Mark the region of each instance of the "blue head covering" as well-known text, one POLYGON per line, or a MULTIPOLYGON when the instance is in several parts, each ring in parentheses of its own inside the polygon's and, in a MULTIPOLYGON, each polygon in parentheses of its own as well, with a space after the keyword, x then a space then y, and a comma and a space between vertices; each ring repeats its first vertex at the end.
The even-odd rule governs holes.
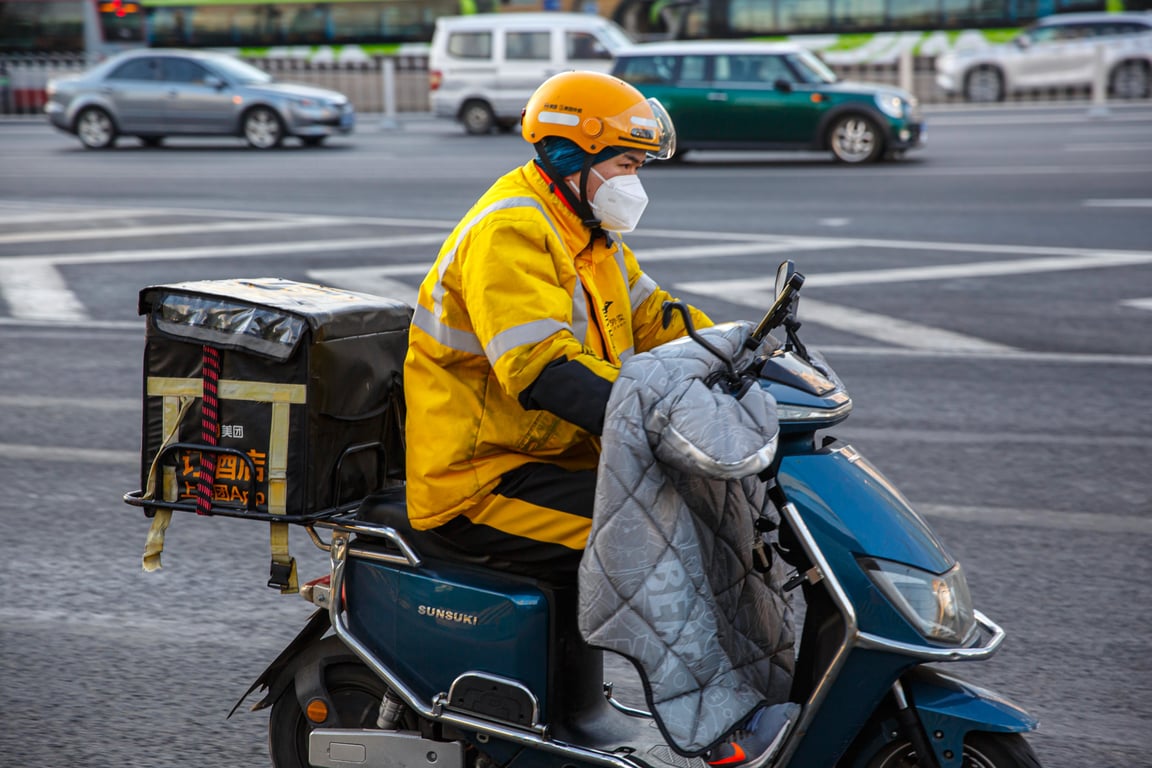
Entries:
MULTIPOLYGON (((581 170, 588 154, 574 142, 566 138, 555 136, 548 136, 543 139, 544 149, 557 173, 562 177, 577 173, 581 170)), ((609 159, 623 152, 622 148, 614 147, 607 147, 593 156, 593 164, 609 159)), ((543 166, 538 154, 536 160, 537 164, 543 166)))

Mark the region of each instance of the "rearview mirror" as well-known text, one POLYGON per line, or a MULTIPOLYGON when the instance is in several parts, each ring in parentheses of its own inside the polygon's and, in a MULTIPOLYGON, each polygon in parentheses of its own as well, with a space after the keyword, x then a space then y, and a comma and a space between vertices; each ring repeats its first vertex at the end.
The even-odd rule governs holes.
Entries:
POLYGON ((781 294, 795 272, 795 264, 790 260, 786 260, 779 265, 776 273, 774 295, 774 300, 779 300, 781 294))
POLYGON ((774 84, 775 89, 784 93, 789 93, 793 90, 791 82, 782 78, 776 80, 774 84))
POLYGON ((214 75, 207 75, 204 80, 204 84, 208 87, 219 90, 223 89, 226 84, 224 80, 214 75))
POLYGON ((1031 39, 1026 35, 1018 35, 1013 41, 1018 48, 1025 50, 1031 46, 1031 39))
POLYGON ((745 346, 750 349, 756 349, 772 330, 782 325, 794 323, 799 290, 805 281, 804 276, 796 271, 793 261, 787 260, 778 265, 775 281, 775 292, 773 304, 745 342, 745 346))

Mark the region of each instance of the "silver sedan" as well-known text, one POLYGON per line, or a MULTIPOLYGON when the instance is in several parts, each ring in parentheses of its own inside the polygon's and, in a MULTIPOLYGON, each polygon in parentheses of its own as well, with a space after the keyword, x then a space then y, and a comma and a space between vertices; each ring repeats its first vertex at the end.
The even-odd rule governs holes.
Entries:
POLYGON ((305 85, 275 82, 270 75, 229 55, 214 52, 167 49, 133 50, 113 57, 81 75, 55 79, 48 82, 45 111, 52 125, 77 136, 84 146, 95 150, 112 147, 120 135, 136 136, 147 146, 159 146, 166 136, 242 136, 252 148, 265 149, 279 147, 285 137, 296 136, 307 146, 319 146, 328 136, 351 133, 355 123, 355 111, 348 98, 339 92, 305 85))

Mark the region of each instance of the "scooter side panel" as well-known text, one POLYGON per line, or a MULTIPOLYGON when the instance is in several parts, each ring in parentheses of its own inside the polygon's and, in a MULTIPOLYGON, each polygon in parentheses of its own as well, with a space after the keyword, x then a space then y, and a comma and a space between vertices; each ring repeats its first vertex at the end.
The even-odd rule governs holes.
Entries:
POLYGON ((833 448, 806 454, 784 456, 778 474, 778 481, 791 502, 796 506, 855 607, 860 630, 911 643, 923 642, 919 632, 890 605, 855 560, 861 555, 899 562, 936 573, 946 572, 956 563, 921 518, 910 507, 895 487, 857 453, 841 444, 833 448))
POLYGON ((466 672, 478 671, 519 681, 536 695, 542 711, 546 705, 548 658, 549 607, 546 595, 531 584, 443 564, 428 564, 417 569, 352 558, 347 565, 347 598, 350 629, 390 668, 428 702, 438 693, 447 693, 456 677, 466 672))
POLYGON ((903 670, 908 666, 909 660, 894 655, 861 650, 854 650, 814 718, 809 724, 801 742, 788 763, 788 768, 808 768, 812 766, 833 766, 850 747, 903 670))
POLYGON ((936 573, 943 573, 955 564, 926 522, 911 507, 900 491, 858 452, 842 442, 810 454, 785 456, 778 476, 789 498, 795 502, 801 497, 808 500, 806 506, 818 509, 840 548, 911 565, 936 573))

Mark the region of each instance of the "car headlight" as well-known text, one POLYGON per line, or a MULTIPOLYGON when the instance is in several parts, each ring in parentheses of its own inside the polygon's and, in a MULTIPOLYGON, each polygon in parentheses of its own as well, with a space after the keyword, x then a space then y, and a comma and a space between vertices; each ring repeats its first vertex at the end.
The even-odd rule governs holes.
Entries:
POLYGON ((898 95, 890 93, 884 93, 875 95, 875 100, 878 107, 882 112, 890 117, 897 119, 901 118, 905 116, 905 104, 903 98, 898 95))
POLYGON ((870 558, 860 560, 861 566, 888 600, 928 639, 957 645, 967 640, 975 628, 974 609, 964 573, 959 563, 945 573, 939 575, 899 563, 870 558))
POLYGON ((307 98, 295 98, 291 100, 295 106, 305 108, 311 108, 320 106, 324 106, 321 103, 313 99, 307 98))

